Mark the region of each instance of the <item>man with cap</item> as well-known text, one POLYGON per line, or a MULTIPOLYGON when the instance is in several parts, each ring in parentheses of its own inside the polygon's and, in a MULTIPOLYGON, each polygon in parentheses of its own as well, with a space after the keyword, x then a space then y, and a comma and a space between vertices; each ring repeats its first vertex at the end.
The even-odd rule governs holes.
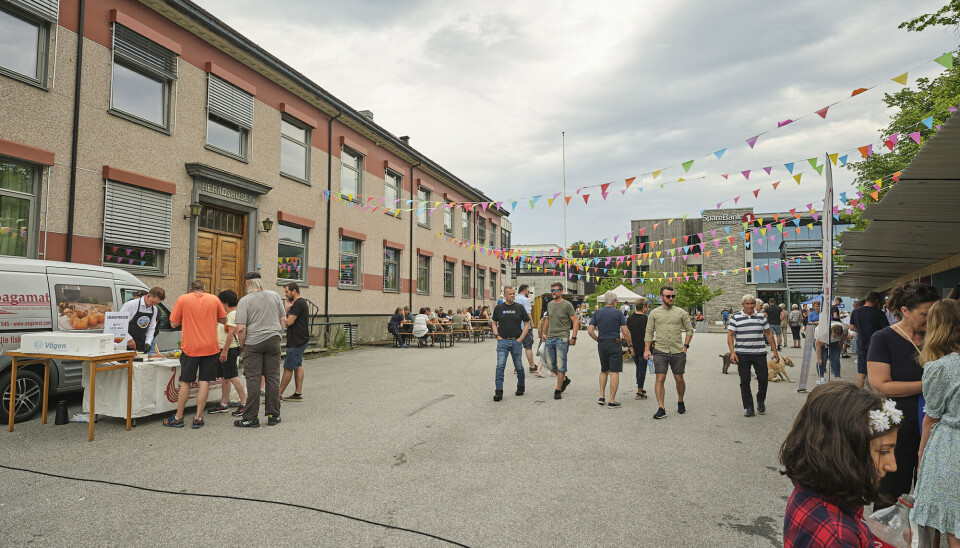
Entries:
POLYGON ((588 333, 598 344, 601 371, 599 376, 600 392, 599 404, 612 408, 618 408, 622 405, 615 399, 619 384, 619 375, 623 367, 622 345, 621 339, 627 342, 629 353, 632 357, 634 353, 630 332, 627 327, 626 318, 616 307, 617 301, 616 294, 612 291, 608 291, 603 298, 605 306, 599 310, 595 312, 588 327, 588 333), (606 402, 605 397, 608 376, 610 381, 610 399, 606 402))
POLYGON ((280 423, 280 339, 287 322, 287 316, 281 297, 275 291, 265 291, 262 286, 261 275, 257 272, 249 272, 244 275, 246 295, 239 301, 236 314, 237 334, 240 345, 244 349, 243 360, 244 372, 247 382, 247 401, 241 418, 233 423, 238 427, 259 427, 260 394, 259 389, 261 375, 265 381, 265 409, 269 427, 280 423))

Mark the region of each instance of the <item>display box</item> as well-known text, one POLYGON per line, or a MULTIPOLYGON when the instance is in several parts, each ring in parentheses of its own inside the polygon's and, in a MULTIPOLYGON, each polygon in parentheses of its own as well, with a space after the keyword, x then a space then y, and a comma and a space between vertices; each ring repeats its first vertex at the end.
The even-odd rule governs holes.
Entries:
POLYGON ((99 333, 77 333, 44 332, 40 333, 26 333, 21 336, 20 351, 26 353, 31 353, 61 355, 94 356, 114 353, 114 335, 99 333))

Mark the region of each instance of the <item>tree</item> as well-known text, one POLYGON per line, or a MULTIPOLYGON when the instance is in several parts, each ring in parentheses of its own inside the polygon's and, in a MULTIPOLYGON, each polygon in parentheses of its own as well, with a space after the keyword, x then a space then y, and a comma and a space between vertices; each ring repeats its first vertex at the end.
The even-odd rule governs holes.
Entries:
POLYGON ((929 27, 936 26, 956 26, 960 25, 960 0, 951 0, 939 10, 932 14, 925 14, 921 16, 900 24, 898 28, 905 28, 909 31, 922 31, 929 27))
MULTIPOLYGON (((695 280, 692 278, 679 283, 674 286, 676 294, 676 305, 686 309, 702 310, 704 304, 710 300, 723 294, 723 290, 721 287, 714 290, 702 283, 702 278, 695 280)), ((688 267, 687 272, 690 273, 696 270, 688 267)))

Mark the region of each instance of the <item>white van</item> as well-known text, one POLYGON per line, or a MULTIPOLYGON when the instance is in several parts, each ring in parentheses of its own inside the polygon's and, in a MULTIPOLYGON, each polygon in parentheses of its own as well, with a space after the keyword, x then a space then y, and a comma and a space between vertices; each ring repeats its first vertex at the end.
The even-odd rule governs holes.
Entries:
MULTIPOLYGON (((10 368, 12 360, 5 352, 19 349, 21 334, 42 331, 103 331, 103 313, 119 310, 123 303, 148 291, 148 287, 129 272, 111 267, 7 257, 0 257, 0 390, 2 394, 0 405, 0 420, 8 421, 10 405, 10 368)), ((43 368, 26 366, 18 369, 17 382, 16 421, 27 420, 40 410, 42 404, 43 368)), ((52 394, 81 390, 81 362, 69 360, 56 360, 50 372, 50 389, 52 394)), ((170 309, 161 302, 156 339, 158 347, 162 352, 176 349, 180 334, 171 328, 169 321, 170 309)))

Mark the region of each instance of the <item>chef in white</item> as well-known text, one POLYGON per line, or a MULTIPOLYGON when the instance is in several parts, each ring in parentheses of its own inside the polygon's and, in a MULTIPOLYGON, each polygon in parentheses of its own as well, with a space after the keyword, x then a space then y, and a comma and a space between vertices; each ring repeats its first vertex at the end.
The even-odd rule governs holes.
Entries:
POLYGON ((154 287, 147 294, 124 303, 119 312, 129 317, 128 332, 126 343, 128 349, 135 349, 140 352, 146 352, 151 349, 156 332, 157 321, 159 314, 157 304, 165 300, 165 291, 159 287, 154 287))

